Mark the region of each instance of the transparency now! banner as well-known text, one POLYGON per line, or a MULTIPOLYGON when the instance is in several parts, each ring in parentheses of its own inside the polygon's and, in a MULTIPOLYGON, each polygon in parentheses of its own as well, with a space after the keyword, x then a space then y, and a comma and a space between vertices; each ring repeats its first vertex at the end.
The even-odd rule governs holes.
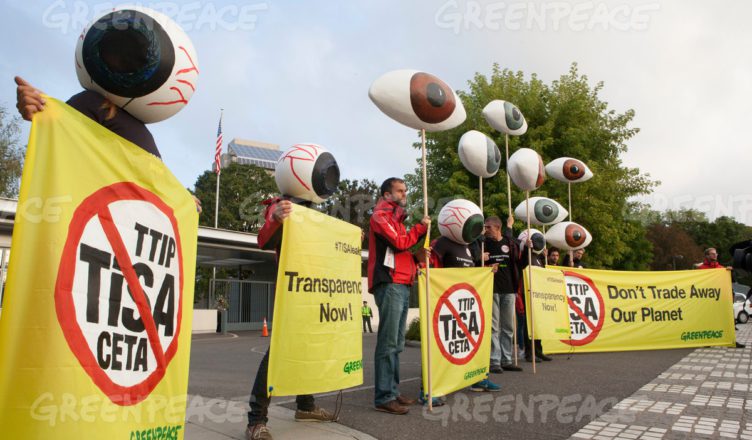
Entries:
POLYGON ((276 396, 320 393, 352 387, 363 383, 362 357, 362 337, 360 307, 362 299, 361 262, 361 230, 356 226, 299 205, 293 205, 293 212, 284 222, 274 306, 273 327, 269 357, 268 394, 276 396))
POLYGON ((732 308, 733 295, 730 272, 724 269, 655 272, 637 272, 558 268, 563 270, 568 298, 571 338, 557 341, 543 340, 545 352, 555 353, 645 350, 715 346, 735 346, 734 318, 732 308))
POLYGON ((0 329, 0 425, 4 438, 107 439, 183 438, 188 374, 198 214, 192 197, 159 159, 118 136, 63 103, 48 97, 45 110, 34 116, 24 168, 12 242, 12 251, 0 329))

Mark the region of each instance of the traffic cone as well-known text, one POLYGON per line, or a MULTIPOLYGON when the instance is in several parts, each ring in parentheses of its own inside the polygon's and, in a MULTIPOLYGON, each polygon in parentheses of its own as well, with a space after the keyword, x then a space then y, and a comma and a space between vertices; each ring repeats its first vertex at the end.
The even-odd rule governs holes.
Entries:
POLYGON ((262 337, 268 337, 269 335, 268 329, 267 322, 266 318, 264 318, 262 330, 262 337))

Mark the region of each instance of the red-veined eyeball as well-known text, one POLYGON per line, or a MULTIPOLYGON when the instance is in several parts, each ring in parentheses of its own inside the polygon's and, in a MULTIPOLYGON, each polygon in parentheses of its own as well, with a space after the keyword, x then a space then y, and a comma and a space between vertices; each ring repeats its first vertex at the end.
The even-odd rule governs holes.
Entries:
POLYGON ((448 130, 461 124, 466 118, 465 110, 460 99, 451 87, 439 78, 428 73, 411 70, 397 70, 386 73, 374 81, 369 90, 369 96, 376 106, 389 117, 404 125, 418 130, 423 129, 430 132, 448 130))
POLYGON ((542 159, 538 153, 531 149, 525 148, 521 148, 511 155, 507 166, 507 171, 511 179, 517 187, 524 191, 531 191, 541 186, 545 180, 545 171, 543 165, 542 159))
POLYGON ((553 226, 546 232, 545 237, 548 243, 563 250, 574 250, 584 248, 588 246, 592 240, 592 236, 585 228, 578 224, 573 222, 562 222, 553 226))
POLYGON ((483 116, 491 127, 502 133, 518 136, 525 133, 528 126, 523 114, 515 105, 509 102, 501 100, 494 100, 485 106, 482 112, 483 116))
POLYGON ((501 162, 501 155, 499 150, 495 143, 488 136, 478 131, 472 130, 465 133, 460 139, 458 147, 458 154, 461 161, 467 170, 477 176, 485 178, 489 178, 493 176, 498 172, 501 162))
POLYGON ((340 172, 334 156, 323 147, 316 144, 298 144, 289 148, 278 160, 275 170, 275 180, 280 191, 284 195, 293 197, 317 203, 321 203, 335 192, 339 183, 340 172))
MULTIPOLYGON (((544 250, 546 246, 546 242, 545 237, 541 232, 536 229, 531 228, 530 230, 532 243, 532 252, 536 254, 540 253, 544 250)), ((520 242, 520 246, 524 249, 526 246, 527 238, 528 234, 528 230, 523 230, 518 236, 518 241, 520 242)))
POLYGON ((85 89, 97 92, 144 123, 152 123, 167 119, 182 109, 191 98, 195 90, 199 74, 197 56, 190 39, 176 23, 164 14, 147 8, 124 6, 101 15, 86 27, 79 37, 75 54, 75 66, 79 81, 85 89))
MULTIPOLYGON (((562 221, 568 216, 568 211, 556 201, 552 199, 544 197, 530 197, 529 204, 531 211, 530 216, 531 224, 541 226, 554 224, 562 221)), ((527 201, 522 201, 514 210, 514 216, 524 222, 527 218, 527 201)))
POLYGON ((483 231, 484 219, 479 207, 472 202, 464 199, 457 199, 449 202, 441 209, 438 218, 438 225, 441 235, 459 244, 468 244, 479 238, 483 231))
POLYGON ((547 173, 557 180, 567 183, 576 183, 586 181, 593 177, 592 171, 581 161, 575 158, 564 157, 553 160, 545 167, 547 173))

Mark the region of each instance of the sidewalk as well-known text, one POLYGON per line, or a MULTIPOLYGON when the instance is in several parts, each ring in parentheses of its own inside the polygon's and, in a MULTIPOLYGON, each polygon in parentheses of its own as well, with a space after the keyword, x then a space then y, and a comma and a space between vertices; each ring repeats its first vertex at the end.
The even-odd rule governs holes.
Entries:
MULTIPOLYGON (((187 419, 185 427, 185 440, 212 440, 245 439, 247 401, 215 399, 204 399, 199 396, 189 396, 189 407, 187 411, 187 419)), ((272 403, 269 409, 269 421, 268 425, 275 440, 298 439, 322 440, 329 439, 344 439, 377 440, 373 437, 337 423, 300 423, 294 421, 294 411, 272 403)))
POLYGON ((752 401, 750 394, 752 387, 752 324, 738 325, 737 341, 747 345, 744 349, 714 347, 697 349, 629 397, 618 403, 606 414, 582 428, 570 438, 577 439, 613 440, 622 439, 672 440, 677 439, 735 439, 752 440, 752 415, 748 415, 748 411, 752 411, 752 401))

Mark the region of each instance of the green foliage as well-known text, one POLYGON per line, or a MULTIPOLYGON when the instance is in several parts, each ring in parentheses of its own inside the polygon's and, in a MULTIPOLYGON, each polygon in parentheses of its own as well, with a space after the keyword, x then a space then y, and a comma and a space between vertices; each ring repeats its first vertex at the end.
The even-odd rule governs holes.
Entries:
POLYGON ((339 182, 338 191, 321 205, 322 212, 360 227, 366 236, 363 245, 364 249, 368 247, 368 235, 370 228, 370 219, 378 197, 379 186, 373 181, 368 179, 356 180, 351 180, 345 179, 339 182))
MULTIPOLYGON (((623 166, 620 155, 628 150, 626 142, 639 131, 629 126, 635 114, 632 110, 619 114, 598 97, 604 84, 589 85, 588 78, 579 73, 574 63, 568 72, 549 85, 545 84, 534 74, 528 79, 520 72, 513 72, 494 65, 490 78, 477 73, 468 84, 468 90, 458 92, 467 112, 467 121, 453 130, 427 134, 429 197, 434 200, 431 210, 435 215, 448 199, 465 198, 475 201, 479 198, 478 179, 462 166, 457 153, 459 139, 466 131, 474 129, 491 136, 504 154, 506 137, 491 128, 482 116, 482 109, 493 99, 504 99, 517 105, 526 117, 529 127, 525 135, 509 138, 509 154, 523 147, 535 149, 543 158, 544 163, 563 156, 574 157, 586 163, 595 175, 590 181, 572 185, 573 220, 585 226, 594 237, 585 257, 589 267, 606 267, 616 269, 647 269, 652 255, 649 241, 645 239, 645 227, 631 215, 638 207, 628 201, 630 197, 650 193, 656 183, 637 169, 623 166)), ((496 176, 484 180, 484 216, 497 215, 503 218, 508 214, 506 165, 502 162, 502 168, 496 176)), ((545 184, 531 195, 551 197, 568 209, 567 185, 549 178, 545 184)), ((420 169, 407 177, 412 200, 422 204, 420 169)), ((512 210, 525 198, 525 194, 512 186, 512 210)), ((515 226, 517 231, 524 227, 519 218, 515 226)))
POLYGON ((415 318, 409 323, 408 328, 405 334, 406 340, 419 341, 421 340, 420 329, 420 318, 415 318))
POLYGON ((17 116, 12 116, 5 107, 0 106, 0 197, 16 198, 18 194, 24 158, 24 148, 20 144, 19 136, 20 130, 20 118, 17 116))
MULTIPOLYGON (((218 227, 236 231, 257 233, 263 222, 263 216, 265 207, 261 202, 274 196, 278 191, 273 177, 262 168, 252 165, 232 164, 222 170, 220 179, 218 227)), ((213 171, 207 171, 199 176, 195 184, 195 195, 201 200, 203 211, 199 220, 200 225, 213 227, 215 214, 215 199, 217 176, 213 171)))

